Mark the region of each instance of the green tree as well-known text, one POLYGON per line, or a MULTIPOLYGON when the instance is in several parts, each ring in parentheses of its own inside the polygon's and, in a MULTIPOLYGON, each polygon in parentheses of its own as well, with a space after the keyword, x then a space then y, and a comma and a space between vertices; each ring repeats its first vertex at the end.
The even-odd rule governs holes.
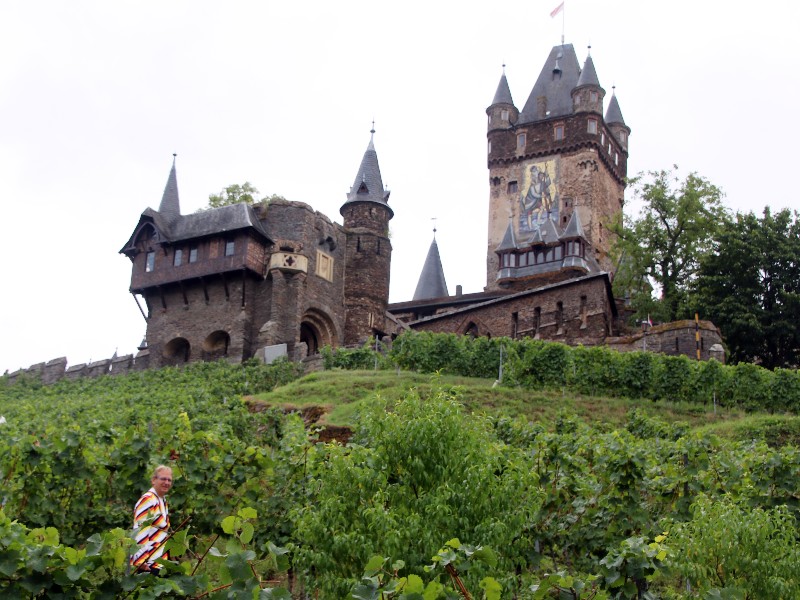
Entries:
POLYGON ((645 317, 649 312, 659 320, 671 321, 676 319, 685 305, 690 283, 696 275, 701 257, 710 252, 719 226, 728 219, 726 209, 721 205, 722 191, 697 173, 690 173, 682 183, 676 174, 677 166, 669 171, 649 172, 647 180, 642 173, 632 180, 635 195, 644 203, 637 217, 625 216, 624 220, 611 226, 617 237, 615 251, 618 267, 614 282, 615 294, 622 296, 630 294, 640 317, 645 317), (661 301, 654 301, 651 296, 654 288, 660 290, 661 301))
POLYGON ((695 301, 699 310, 710 318, 721 330, 730 350, 732 362, 757 362, 768 368, 783 367, 797 367, 800 362, 800 230, 800 217, 786 209, 774 214, 766 207, 761 220, 752 213, 736 215, 736 219, 724 224, 720 230, 715 251, 703 257, 698 277, 695 283, 696 291, 695 301))
POLYGON ((211 209, 241 203, 254 204, 258 202, 268 202, 274 200, 286 200, 282 196, 275 194, 261 198, 258 198, 259 191, 248 181, 243 184, 233 184, 226 187, 217 194, 210 194, 207 209, 211 209))

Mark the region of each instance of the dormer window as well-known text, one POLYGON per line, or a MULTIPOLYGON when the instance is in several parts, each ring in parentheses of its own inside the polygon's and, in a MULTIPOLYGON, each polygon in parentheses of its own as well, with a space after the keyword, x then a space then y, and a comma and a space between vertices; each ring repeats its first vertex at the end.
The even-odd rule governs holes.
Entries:
POLYGON ((525 133, 521 133, 517 135, 517 149, 520 150, 525 148, 526 142, 526 135, 525 133))
POLYGON ((555 141, 560 141, 564 139, 564 126, 563 124, 559 124, 554 126, 554 137, 555 141))
POLYGON ((189 253, 189 263, 193 263, 197 262, 198 258, 198 249, 195 245, 195 247, 191 247, 189 253))
POLYGON ((173 263, 176 267, 181 265, 183 260, 183 250, 181 249, 176 249, 174 253, 174 259, 173 263))
POLYGON ((145 264, 145 272, 152 272, 154 269, 155 255, 155 251, 149 251, 146 253, 145 264))
POLYGON ((226 240, 225 245, 225 256, 233 256, 235 253, 235 241, 233 240, 226 240))
POLYGON ((598 123, 597 119, 588 119, 587 126, 587 132, 590 134, 596 134, 598 130, 598 123))

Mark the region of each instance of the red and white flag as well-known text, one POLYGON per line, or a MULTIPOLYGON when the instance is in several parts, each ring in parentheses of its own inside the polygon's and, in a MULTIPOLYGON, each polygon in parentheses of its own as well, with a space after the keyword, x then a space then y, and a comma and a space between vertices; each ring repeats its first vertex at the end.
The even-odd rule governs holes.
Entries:
POLYGON ((562 1, 556 8, 551 11, 550 16, 553 17, 557 16, 563 9, 564 7, 564 2, 562 1))

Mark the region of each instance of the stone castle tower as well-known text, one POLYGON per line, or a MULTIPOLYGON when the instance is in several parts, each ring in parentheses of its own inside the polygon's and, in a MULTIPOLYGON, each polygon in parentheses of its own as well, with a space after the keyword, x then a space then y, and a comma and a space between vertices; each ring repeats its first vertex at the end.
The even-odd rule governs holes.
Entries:
MULTIPOLYGON (((344 287, 346 321, 344 340, 345 344, 354 344, 373 336, 382 336, 388 333, 384 324, 389 294, 391 255, 392 249, 389 237, 389 222, 394 214, 388 203, 390 192, 384 188, 372 136, 354 182, 345 202, 340 209, 347 238, 345 253, 346 270, 344 287)), ((374 137, 374 129, 370 132, 374 137)))
POLYGON ((627 169, 629 129, 623 119, 616 96, 612 94, 604 119, 603 104, 606 92, 600 85, 592 58, 588 55, 582 70, 572 44, 554 46, 521 112, 514 104, 505 72, 501 77, 494 99, 488 110, 488 164, 490 180, 489 224, 487 254, 487 291, 510 287, 521 289, 597 270, 612 272, 613 267, 609 254, 613 239, 607 226, 621 214, 627 169))

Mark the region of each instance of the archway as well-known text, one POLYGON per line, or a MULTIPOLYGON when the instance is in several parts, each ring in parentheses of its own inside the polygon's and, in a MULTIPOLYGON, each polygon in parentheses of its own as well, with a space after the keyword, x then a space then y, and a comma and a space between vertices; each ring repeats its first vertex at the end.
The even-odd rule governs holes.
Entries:
POLYGON ((177 337, 169 341, 163 348, 162 355, 165 360, 165 364, 171 365, 175 365, 188 362, 191 354, 190 345, 187 339, 181 337, 177 337))
POLYGON ((337 345, 338 338, 333 320, 324 311, 314 308, 309 308, 302 317, 300 328, 300 337, 299 341, 307 344, 308 352, 309 355, 318 353, 321 348, 327 345, 333 347, 337 345))
POLYGON ((306 322, 301 323, 300 336, 300 342, 306 344, 308 355, 317 354, 320 346, 318 333, 314 327, 306 322))
POLYGON ((226 332, 222 330, 216 330, 206 337, 202 344, 204 360, 214 360, 222 358, 228 355, 228 351, 230 344, 230 335, 226 332))

